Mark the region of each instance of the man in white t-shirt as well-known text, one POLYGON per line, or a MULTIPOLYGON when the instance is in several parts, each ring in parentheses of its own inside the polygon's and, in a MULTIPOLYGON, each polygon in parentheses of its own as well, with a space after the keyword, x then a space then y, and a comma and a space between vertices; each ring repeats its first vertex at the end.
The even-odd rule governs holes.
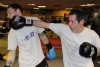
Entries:
MULTIPOLYGON (((19 67, 48 67, 48 64, 45 58, 41 45, 40 39, 42 40, 48 49, 48 50, 52 55, 51 51, 53 50, 54 52, 54 48, 48 40, 45 34, 43 33, 44 29, 45 28, 41 28, 33 26, 24 26, 23 28, 16 30, 12 28, 11 29, 8 35, 8 49, 9 51, 6 63, 7 64, 3 67, 12 67, 15 59, 16 53, 16 49, 18 45, 19 53, 19 67)), ((21 6, 17 4, 12 4, 8 6, 7 11, 7 17, 10 19, 14 18, 12 17, 16 15, 22 16, 23 12, 21 6)), ((36 20, 41 20, 35 17, 24 17, 26 18, 36 20)), ((49 52, 47 55, 49 59, 53 59, 55 56, 54 54, 54 57, 51 57, 51 54, 49 57, 49 52)))
MULTIPOLYGON (((69 22, 68 25, 62 24, 46 23, 42 21, 41 22, 39 21, 33 21, 33 25, 39 27, 48 28, 55 32, 60 37, 62 45, 63 59, 64 67, 94 67, 92 60, 92 58, 87 58, 83 56, 82 57, 79 53, 80 45, 85 42, 87 42, 93 45, 98 48, 100 48, 100 39, 96 32, 90 29, 85 27, 84 25, 87 21, 88 18, 86 17, 88 17, 86 12, 82 10, 78 9, 73 9, 69 14, 69 20, 68 18, 69 22)), ((88 49, 89 46, 88 45, 86 49, 88 49)))

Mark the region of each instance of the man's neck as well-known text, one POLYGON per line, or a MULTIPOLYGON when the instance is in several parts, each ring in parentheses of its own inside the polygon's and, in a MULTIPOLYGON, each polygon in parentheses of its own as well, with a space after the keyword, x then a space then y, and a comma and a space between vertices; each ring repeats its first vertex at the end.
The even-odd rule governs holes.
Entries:
POLYGON ((79 34, 83 31, 85 27, 83 26, 82 26, 77 33, 78 34, 79 34))

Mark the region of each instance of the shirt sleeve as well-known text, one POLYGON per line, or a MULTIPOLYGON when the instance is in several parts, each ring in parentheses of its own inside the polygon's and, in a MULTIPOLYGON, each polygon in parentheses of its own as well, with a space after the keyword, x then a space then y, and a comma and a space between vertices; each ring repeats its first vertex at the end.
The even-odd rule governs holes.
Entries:
POLYGON ((57 24, 53 23, 50 23, 49 28, 53 31, 58 35, 60 35, 60 34, 63 30, 63 28, 64 24, 58 23, 59 24, 55 23, 57 24))
POLYGON ((40 28, 38 27, 37 31, 38 29, 38 33, 42 33, 45 29, 44 28, 40 28))
POLYGON ((17 46, 17 42, 16 35, 15 35, 13 30, 10 30, 9 34, 8 35, 8 50, 16 50, 17 46))
POLYGON ((93 30, 90 30, 93 32, 90 33, 92 41, 92 44, 96 46, 98 48, 100 48, 100 38, 98 34, 93 30))
POLYGON ((97 33, 94 32, 94 36, 93 41, 94 39, 94 43, 98 49, 99 47, 100 49, 100 38, 97 33))

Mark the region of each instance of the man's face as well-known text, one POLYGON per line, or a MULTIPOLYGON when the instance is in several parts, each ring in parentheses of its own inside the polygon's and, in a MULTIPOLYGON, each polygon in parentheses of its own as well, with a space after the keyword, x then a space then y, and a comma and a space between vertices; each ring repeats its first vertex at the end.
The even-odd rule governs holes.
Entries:
POLYGON ((80 33, 81 29, 83 25, 80 20, 80 22, 79 23, 76 19, 76 15, 69 15, 69 21, 68 25, 70 28, 72 32, 76 33, 80 33))
POLYGON ((13 17, 13 16, 17 15, 17 11, 10 7, 10 8, 7 9, 7 18, 12 19, 13 17))

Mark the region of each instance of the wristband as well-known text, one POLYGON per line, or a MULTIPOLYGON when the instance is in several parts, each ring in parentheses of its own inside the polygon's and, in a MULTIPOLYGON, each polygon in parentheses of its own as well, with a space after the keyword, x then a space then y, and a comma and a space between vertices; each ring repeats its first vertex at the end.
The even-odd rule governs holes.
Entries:
POLYGON ((46 47, 48 48, 48 52, 52 47, 52 44, 49 42, 47 45, 46 43, 46 47))
POLYGON ((3 67, 9 67, 11 66, 6 65, 3 67))
POLYGON ((31 19, 27 19, 26 17, 26 21, 25 26, 32 26, 33 24, 33 20, 31 19))

